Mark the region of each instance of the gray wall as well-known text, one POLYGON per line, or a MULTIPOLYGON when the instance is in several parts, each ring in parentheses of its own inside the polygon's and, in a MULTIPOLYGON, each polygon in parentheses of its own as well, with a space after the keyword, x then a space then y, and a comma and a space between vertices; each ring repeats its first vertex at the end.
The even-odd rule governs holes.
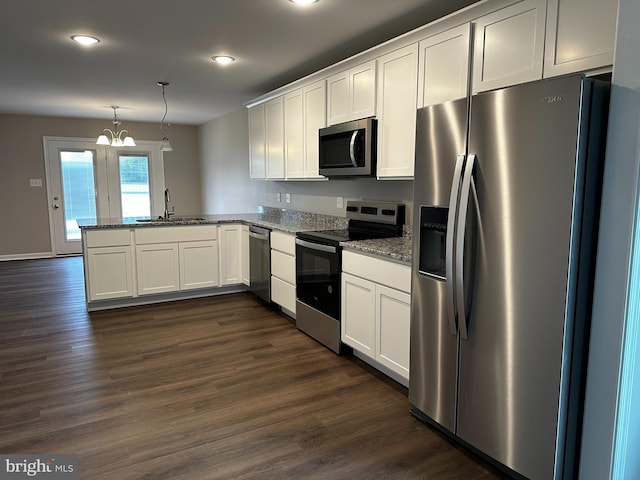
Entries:
MULTIPOLYGON (((105 128, 112 126, 108 116, 101 120, 21 115, 0 114, 0 142, 3 146, 0 155, 0 204, 2 208, 3 232, 0 236, 0 256, 27 256, 51 253, 48 207, 49 203, 46 196, 43 136, 79 137, 94 138, 105 128), (33 178, 43 179, 43 188, 30 187, 28 181, 33 178)), ((169 134, 174 151, 164 153, 166 185, 171 189, 173 203, 178 214, 201 213, 201 195, 199 185, 199 152, 197 127, 172 125, 169 134)), ((123 119, 123 127, 128 129, 136 140, 159 140, 159 124, 151 123, 128 122, 123 119)))
POLYGON ((630 341, 638 334, 639 322, 637 311, 627 310, 628 304, 637 304, 638 291, 629 291, 631 277, 639 275, 637 261, 634 272, 631 268, 631 261, 640 251, 633 251, 633 238, 638 216, 638 182, 640 166, 640 31, 636 26, 640 20, 640 3, 636 0, 620 0, 620 5, 612 90, 600 231, 588 371, 580 478, 588 480, 640 478, 640 458, 637 453, 640 446, 640 411, 637 407, 640 393, 640 356, 635 348, 627 351, 626 368, 635 366, 635 374, 621 379, 622 355, 625 349, 633 345, 630 341), (620 398, 632 401, 630 411, 620 410, 620 398), (616 433, 616 418, 623 429, 616 433), (626 430, 629 435, 627 439, 619 435, 626 430), (613 470, 615 456, 617 460, 613 470))
POLYGON ((258 205, 287 209, 300 210, 331 215, 345 216, 345 207, 337 208, 337 197, 343 197, 345 204, 347 199, 369 199, 399 201, 409 205, 408 218, 410 218, 413 192, 413 182, 396 180, 380 181, 371 178, 319 181, 269 181, 249 179, 248 120, 247 110, 243 108, 212 121, 200 127, 201 160, 203 203, 204 213, 226 213, 255 212, 258 205), (285 203, 285 193, 291 194, 291 203, 285 203), (281 201, 277 202, 277 193, 281 193, 281 201))

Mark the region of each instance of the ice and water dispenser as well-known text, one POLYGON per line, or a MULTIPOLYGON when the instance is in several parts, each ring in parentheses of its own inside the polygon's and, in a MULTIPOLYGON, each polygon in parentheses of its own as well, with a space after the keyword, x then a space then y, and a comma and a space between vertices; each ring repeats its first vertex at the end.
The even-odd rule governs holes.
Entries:
POLYGON ((446 244, 448 213, 448 207, 424 206, 420 206, 420 215, 419 273, 441 280, 446 280, 446 244))

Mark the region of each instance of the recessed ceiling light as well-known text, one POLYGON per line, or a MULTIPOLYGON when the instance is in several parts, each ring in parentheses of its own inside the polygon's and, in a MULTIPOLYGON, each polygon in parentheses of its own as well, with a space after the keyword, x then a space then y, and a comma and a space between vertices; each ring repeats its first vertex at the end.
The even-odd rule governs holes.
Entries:
POLYGON ((290 2, 301 5, 309 5, 318 2, 318 0, 289 0, 290 2))
POLYGON ((225 65, 235 61, 234 57, 223 55, 219 55, 221 56, 214 56, 213 55, 212 60, 220 64, 225 65))
POLYGON ((101 41, 97 38, 92 36, 82 35, 72 35, 71 38, 74 41, 83 45, 92 45, 98 43, 101 41))

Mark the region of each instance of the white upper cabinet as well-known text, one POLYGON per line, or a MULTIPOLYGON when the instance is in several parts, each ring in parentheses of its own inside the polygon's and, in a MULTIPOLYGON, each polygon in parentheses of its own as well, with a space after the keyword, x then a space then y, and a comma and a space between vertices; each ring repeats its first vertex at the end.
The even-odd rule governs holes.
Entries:
POLYGON ((283 97, 278 97, 269 101, 264 104, 265 112, 265 118, 266 178, 273 179, 284 179, 285 175, 284 163, 284 104, 283 97))
POLYGON ((376 61, 372 60, 356 66, 332 76, 327 79, 327 123, 331 125, 376 115, 376 61))
POLYGON ((250 178, 255 179, 266 179, 265 144, 265 108, 264 104, 259 104, 248 109, 249 132, 250 154, 250 178))
POLYGON ((318 172, 318 130, 326 126, 326 90, 325 81, 321 80, 292 92, 284 96, 284 120, 285 128, 284 132, 286 179, 324 179, 318 172))
POLYGON ((418 64, 418 44, 416 43, 382 56, 377 60, 378 149, 377 156, 377 178, 413 178, 417 98, 418 64))
POLYGON ((465 24, 428 38, 420 42, 419 47, 418 94, 418 104, 419 108, 465 97, 468 93, 470 65, 471 24, 465 24))
POLYGON ((305 140, 303 118, 304 114, 303 97, 302 89, 298 89, 284 96, 284 135, 286 178, 300 178, 304 177, 304 138, 305 140))
POLYGON ((544 76, 548 77, 610 66, 613 62, 618 0, 549 0, 547 20, 545 57, 544 64, 544 76))
POLYGON ((546 0, 525 0, 477 19, 475 23, 473 74, 473 93, 494 89, 535 80, 542 78, 545 34, 546 0))
POLYGON ((319 175, 319 138, 318 133, 319 129, 326 127, 326 84, 325 80, 321 80, 303 88, 304 110, 304 132, 305 136, 304 149, 304 176, 307 178, 325 178, 319 175))

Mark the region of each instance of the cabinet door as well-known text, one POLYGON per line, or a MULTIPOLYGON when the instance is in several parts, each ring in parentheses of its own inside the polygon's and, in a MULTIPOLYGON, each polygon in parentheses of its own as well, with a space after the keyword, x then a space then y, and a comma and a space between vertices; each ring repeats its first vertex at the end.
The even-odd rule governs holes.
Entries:
POLYGON ((353 120, 377 115, 376 114, 376 61, 373 60, 349 69, 349 83, 350 105, 349 120, 353 120))
POLYGON ((544 72, 545 77, 565 74, 609 66, 613 64, 614 47, 616 34, 617 8, 618 0, 549 0, 548 8, 545 51, 544 72))
POLYGON ((113 247, 87 248, 86 253, 87 282, 90 301, 118 298, 134 296, 133 278, 132 249, 130 245, 113 247))
POLYGON ((418 63, 418 44, 416 43, 390 53, 379 58, 377 66, 378 78, 378 160, 377 172, 378 178, 390 177, 395 178, 412 178, 414 169, 418 63))
POLYGON ((409 378, 409 346, 410 324, 410 294, 380 285, 376 285, 376 358, 379 362, 407 379, 409 378))
POLYGON ((471 24, 465 24, 460 26, 430 37, 420 42, 419 47, 418 102, 418 108, 466 97, 468 93, 470 67, 471 24))
POLYGON ((283 179, 285 174, 284 169, 284 126, 283 97, 282 96, 265 103, 265 113, 266 151, 265 155, 266 159, 266 174, 267 178, 283 179))
POLYGON ((301 178, 305 176, 304 167, 304 143, 303 96, 302 89, 298 89, 284 96, 284 133, 286 178, 301 178))
POLYGON ((473 93, 494 89, 535 80, 542 78, 546 8, 546 0, 523 0, 523 1, 478 19, 475 24, 473 84, 473 93))
POLYGON ((332 76, 327 79, 327 121, 328 125, 332 125, 348 121, 350 117, 349 101, 350 97, 349 88, 349 71, 348 70, 332 76))
POLYGON ((180 274, 180 290, 214 287, 219 286, 219 263, 218 244, 216 240, 210 241, 186 242, 179 244, 180 274))
POLYGON ((307 178, 324 178, 319 175, 319 129, 326 127, 326 82, 322 80, 303 88, 304 106, 304 133, 305 137, 304 146, 304 176, 307 178))
POLYGON ((227 224, 219 226, 220 258, 220 285, 227 285, 242 284, 242 229, 240 224, 227 224))
POLYGON ((178 291, 180 283, 179 280, 179 251, 177 243, 165 243, 161 244, 156 244, 140 245, 136 246, 136 262, 137 272, 138 294, 141 295, 162 293, 178 291))
POLYGON ((266 179, 265 139, 266 134, 265 129, 265 108, 264 104, 260 104, 248 109, 250 156, 250 178, 255 179, 266 179))
POLYGON ((242 283, 248 286, 250 283, 250 253, 249 228, 247 225, 242 225, 242 266, 243 276, 242 283))
POLYGON ((373 359, 375 355, 375 283, 342 272, 341 336, 342 342, 350 346, 373 359))

